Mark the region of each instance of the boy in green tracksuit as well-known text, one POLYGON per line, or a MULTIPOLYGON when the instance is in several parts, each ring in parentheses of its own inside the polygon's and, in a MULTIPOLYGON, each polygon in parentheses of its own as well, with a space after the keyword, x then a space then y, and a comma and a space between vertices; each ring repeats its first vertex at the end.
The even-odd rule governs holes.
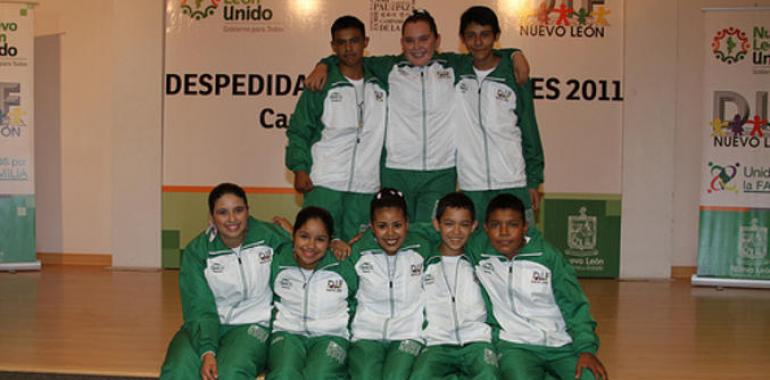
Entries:
POLYGON ((367 210, 372 196, 380 187, 380 158, 382 150, 387 112, 387 87, 363 67, 363 52, 368 43, 363 22, 352 16, 344 16, 337 19, 331 27, 332 38, 331 45, 337 59, 336 64, 329 67, 329 81, 320 92, 304 91, 297 104, 287 130, 288 144, 286 148, 285 161, 287 168, 295 173, 294 188, 304 195, 303 206, 317 206, 328 210, 333 217, 338 238, 346 242, 368 224, 367 210))
POLYGON ((354 246, 349 261, 353 264, 359 279, 359 286, 356 295, 356 312, 351 325, 352 343, 349 356, 349 370, 352 380, 403 380, 409 377, 415 359, 422 348, 421 331, 423 323, 423 300, 421 284, 424 261, 431 256, 428 242, 408 233, 406 205, 401 193, 393 189, 386 188, 377 193, 372 202, 370 212, 372 229, 364 234, 354 246))
POLYGON ((491 342, 491 328, 487 323, 488 313, 487 308, 488 300, 476 278, 471 260, 464 254, 465 244, 478 225, 474 217, 474 204, 464 193, 449 193, 439 200, 434 221, 430 231, 424 231, 428 236, 440 233, 440 241, 436 250, 442 255, 430 257, 426 262, 423 278, 426 323, 423 331, 426 347, 417 359, 410 379, 415 380, 446 378, 455 375, 460 378, 497 380, 498 376, 498 366, 497 355, 491 342))
POLYGON ((457 147, 457 167, 459 188, 469 196, 478 207, 477 220, 483 219, 483 208, 496 194, 507 193, 515 195, 525 202, 527 223, 534 223, 534 210, 539 209, 540 198, 539 187, 543 181, 544 157, 534 110, 531 84, 519 85, 513 75, 512 61, 494 53, 494 46, 500 36, 500 27, 495 13, 489 7, 473 6, 461 15, 460 37, 473 58, 472 64, 466 63, 456 69, 457 81, 455 86, 458 102, 453 118, 456 137, 460 142, 457 147))
POLYGON ((272 264, 270 283, 275 296, 275 314, 270 347, 268 380, 321 379, 347 379, 347 352, 349 344, 349 317, 353 314, 357 284, 357 277, 350 261, 338 261, 328 250, 333 230, 333 222, 330 214, 326 210, 311 206, 301 210, 297 216, 294 229, 292 246, 284 246, 272 264))
POLYGON ((212 380, 217 378, 230 379, 253 379, 265 368, 273 295, 269 285, 270 265, 278 249, 290 241, 284 230, 275 225, 259 221, 249 216, 247 201, 244 190, 235 184, 223 183, 214 188, 209 195, 209 208, 212 226, 192 240, 183 251, 179 280, 184 325, 170 343, 161 371, 160 379, 197 379, 212 380))
POLYGON ((500 194, 491 200, 487 208, 484 228, 487 233, 474 236, 465 248, 474 263, 477 276, 490 298, 494 327, 495 345, 499 356, 502 379, 543 379, 549 376, 561 379, 607 379, 606 370, 595 355, 599 344, 595 331, 596 324, 591 316, 587 299, 578 282, 574 270, 558 250, 543 240, 539 232, 528 235, 528 225, 524 217, 525 208, 522 201, 510 194, 500 194))

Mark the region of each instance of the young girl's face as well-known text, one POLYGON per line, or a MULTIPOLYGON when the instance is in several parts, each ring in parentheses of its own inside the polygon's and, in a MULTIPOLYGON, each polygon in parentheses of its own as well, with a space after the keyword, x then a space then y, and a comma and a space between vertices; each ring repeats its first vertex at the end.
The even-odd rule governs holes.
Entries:
POLYGON ((323 222, 316 218, 309 218, 303 225, 298 228, 293 237, 294 251, 295 258, 300 266, 305 269, 314 269, 316 265, 323 257, 330 244, 330 238, 327 230, 323 222))
POLYGON ((372 216, 372 230, 379 245, 387 254, 392 255, 396 254, 403 244, 408 230, 408 225, 405 214, 402 209, 393 207, 380 208, 375 210, 372 216))
POLYGON ((248 208, 244 200, 235 194, 230 193, 226 193, 216 200, 213 211, 211 215, 211 219, 215 226, 223 242, 229 247, 234 248, 242 244, 244 239, 248 222, 248 208))

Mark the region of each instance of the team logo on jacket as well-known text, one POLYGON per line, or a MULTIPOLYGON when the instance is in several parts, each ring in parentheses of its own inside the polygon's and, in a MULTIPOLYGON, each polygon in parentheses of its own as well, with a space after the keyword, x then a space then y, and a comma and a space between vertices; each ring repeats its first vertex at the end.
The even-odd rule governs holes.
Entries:
POLYGON ((480 266, 483 272, 489 274, 494 274, 495 272, 493 264, 489 262, 485 262, 480 265, 480 266))
POLYGON ((509 102, 512 95, 512 91, 508 89, 504 89, 500 88, 502 89, 498 89, 496 95, 496 99, 501 101, 508 102, 509 102))
POLYGON ((375 96, 375 100, 379 102, 383 102, 385 97, 385 95, 383 91, 375 90, 374 92, 375 96))
POLYGON ((287 289, 287 290, 292 288, 292 284, 291 280, 287 279, 288 278, 284 278, 280 280, 279 284, 282 289, 287 289))
POLYGON ((412 264, 411 267, 411 276, 420 276, 422 273, 422 266, 420 265, 412 264))
POLYGON ((272 262, 271 261, 272 253, 269 251, 260 251, 259 254, 260 263, 263 264, 272 262))
POLYGON ((372 264, 368 262, 364 262, 366 263, 362 263, 362 264, 360 267, 361 272, 367 274, 372 272, 373 270, 374 269, 372 264))
POLYGON ((434 284, 435 280, 435 279, 432 274, 428 273, 423 278, 423 285, 430 285, 434 284))
POLYGON ((440 79, 450 79, 451 77, 451 75, 449 71, 447 70, 438 70, 437 73, 437 78, 440 79))
POLYGON ((343 95, 337 92, 334 92, 330 94, 329 98, 331 102, 341 102, 343 99, 343 95))
POLYGON ((326 290, 329 292, 336 292, 338 293, 342 291, 343 282, 344 281, 340 279, 338 280, 328 280, 326 290))
POLYGON ((550 273, 545 271, 533 271, 532 276, 531 283, 536 284, 548 284, 550 281, 550 273))
POLYGON ((225 269, 224 265, 220 263, 213 263, 210 268, 213 273, 223 273, 225 269))
POLYGON ((462 94, 463 92, 463 94, 467 93, 468 89, 468 85, 466 83, 462 82, 461 82, 458 87, 462 94))

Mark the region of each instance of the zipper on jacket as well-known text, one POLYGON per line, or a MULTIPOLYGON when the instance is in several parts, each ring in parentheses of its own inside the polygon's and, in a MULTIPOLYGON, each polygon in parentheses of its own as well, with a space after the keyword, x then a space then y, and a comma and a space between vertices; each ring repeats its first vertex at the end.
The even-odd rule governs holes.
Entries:
MULTIPOLYGON (((390 316, 385 322, 383 332, 383 340, 387 340, 387 336, 389 324, 394 315, 394 281, 389 262, 387 254, 385 254, 386 263, 388 275, 389 285, 389 296, 390 316)), ((398 251, 393 259, 394 261, 393 265, 394 273, 397 269, 397 265, 398 251)))
POLYGON ((508 288, 508 290, 510 303, 512 312, 516 314, 514 297, 512 284, 513 278, 513 260, 509 260, 508 264, 509 264, 508 288))
MULTIPOLYGON (((353 150, 350 169, 349 182, 347 187, 347 191, 350 192, 352 189, 355 171, 355 165, 357 153, 357 149, 360 142, 360 138, 361 132, 363 128, 364 106, 363 101, 359 108, 358 93, 353 89, 356 94, 356 101, 355 99, 356 107, 357 122, 356 131, 355 142, 353 150)), ((364 81, 363 90, 363 95, 365 100, 366 94, 366 84, 364 81)))
POLYGON ((457 261, 455 268, 455 274, 454 283, 455 287, 454 291, 450 288, 447 277, 444 264, 443 257, 441 260, 441 266, 443 278, 448 291, 451 297, 454 327, 455 336, 457 341, 459 345, 462 345, 460 334, 459 317, 458 319, 456 296, 456 290, 458 285, 459 261, 461 258, 457 261))
POLYGON ((309 337, 308 322, 308 317, 307 313, 308 307, 308 294, 310 287, 308 286, 314 275, 317 272, 314 270, 309 277, 305 277, 305 275, 302 268, 298 268, 298 269, 303 277, 304 282, 303 285, 304 294, 303 299, 303 324, 305 332, 309 337))
POLYGON ((229 324, 232 314, 235 310, 241 303, 247 299, 248 295, 247 293, 248 291, 246 284, 245 277, 242 260, 240 256, 237 257, 238 260, 240 277, 242 287, 242 299, 235 304, 230 310, 227 315, 225 319, 225 324, 229 324))
POLYGON ((479 87, 478 90, 478 117, 480 128, 482 132, 484 144, 485 163, 486 167, 487 190, 492 190, 491 181, 491 173, 489 155, 488 141, 488 137, 487 132, 484 126, 481 102, 482 104, 482 86, 486 78, 480 81, 476 78, 479 87))
POLYGON ((422 157, 423 171, 427 170, 427 126, 426 105, 425 80, 424 76, 425 68, 421 68, 420 77, 421 77, 422 113, 423 144, 423 148, 422 157))

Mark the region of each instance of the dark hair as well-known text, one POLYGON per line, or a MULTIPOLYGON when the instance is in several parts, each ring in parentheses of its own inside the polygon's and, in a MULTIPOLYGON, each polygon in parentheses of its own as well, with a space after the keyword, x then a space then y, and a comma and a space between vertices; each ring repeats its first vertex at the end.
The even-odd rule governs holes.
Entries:
POLYGON ((431 31, 435 36, 439 36, 435 20, 432 16, 427 10, 421 9, 413 9, 412 14, 405 19, 402 25, 402 36, 404 30, 407 23, 414 23, 422 21, 426 22, 429 26, 431 31))
POLYGON ((299 229, 311 219, 319 219, 324 225, 329 237, 333 236, 334 230, 334 224, 332 215, 325 209, 313 206, 309 206, 300 210, 296 217, 293 229, 293 234, 296 234, 299 229))
POLYGON ((407 206, 403 194, 398 190, 391 188, 383 188, 374 195, 370 205, 370 220, 373 220, 376 210, 384 208, 397 208, 402 210, 404 216, 408 221, 407 206))
POLYGON ((472 23, 475 23, 484 26, 491 26, 494 34, 497 35, 501 32, 498 19, 494 11, 488 7, 482 6, 472 6, 465 11, 461 16, 460 23, 460 35, 462 35, 467 27, 472 23))
POLYGON ((503 209, 509 209, 519 213, 524 219, 525 215, 525 208, 524 204, 520 199, 515 196, 511 194, 506 193, 502 193, 494 197, 489 203, 486 210, 485 222, 488 222, 491 214, 495 211, 503 209))
POLYGON ((451 208, 464 209, 470 212, 472 220, 475 220, 475 207, 473 202, 466 194, 459 192, 453 192, 444 196, 438 201, 435 213, 435 219, 440 220, 447 208, 451 208))
POLYGON ((334 21, 331 27, 331 37, 334 41, 334 36, 336 32, 343 29, 352 28, 358 29, 364 37, 366 36, 365 31, 365 26, 363 22, 359 19, 353 16, 349 15, 345 15, 338 18, 334 21))
POLYGON ((232 194, 242 199, 245 205, 248 207, 248 202, 244 190, 239 186, 235 184, 231 183, 221 183, 213 188, 209 194, 208 199, 209 212, 213 215, 216 201, 226 194, 232 194))

